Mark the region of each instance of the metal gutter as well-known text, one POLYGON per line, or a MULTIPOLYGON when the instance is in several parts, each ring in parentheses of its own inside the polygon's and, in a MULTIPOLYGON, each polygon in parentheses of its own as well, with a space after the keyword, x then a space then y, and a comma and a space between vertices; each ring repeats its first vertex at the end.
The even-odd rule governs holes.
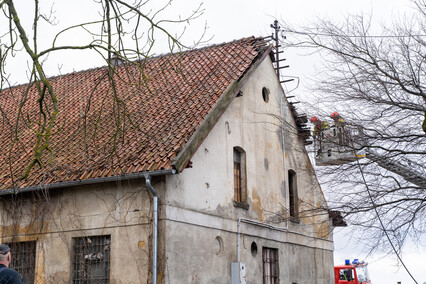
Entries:
POLYGON ((166 175, 172 175, 177 173, 175 169, 169 169, 165 170, 160 170, 149 172, 141 172, 115 176, 99 178, 62 182, 51 184, 40 185, 22 188, 14 189, 0 190, 0 196, 37 191, 55 189, 70 187, 103 183, 119 181, 128 180, 150 177, 166 175))
MULTIPOLYGON (((287 190, 288 182, 288 174, 286 164, 286 151, 285 146, 286 148, 285 139, 285 131, 284 127, 285 123, 284 110, 285 94, 283 91, 282 95, 284 96, 280 97, 280 113, 282 121, 281 122, 281 128, 282 142, 283 156, 284 186, 284 196, 287 208, 289 208, 289 202, 287 193, 288 189, 287 190), (288 203, 288 207, 287 206, 288 203)), ((288 220, 287 211, 284 213, 286 214, 285 218, 286 222, 285 229, 288 229, 288 220)))

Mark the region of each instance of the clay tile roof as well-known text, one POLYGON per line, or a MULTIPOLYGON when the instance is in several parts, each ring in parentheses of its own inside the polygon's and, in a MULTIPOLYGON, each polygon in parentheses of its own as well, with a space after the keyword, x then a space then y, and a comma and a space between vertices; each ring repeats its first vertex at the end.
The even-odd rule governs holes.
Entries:
POLYGON ((36 87, 32 85, 25 100, 17 123, 18 108, 23 99, 22 95, 29 85, 23 85, 4 90, 0 94, 1 129, 0 134, 1 149, 0 190, 20 188, 95 178, 99 178, 172 168, 174 159, 233 80, 239 80, 266 48, 258 47, 261 40, 251 37, 227 43, 179 53, 164 55, 133 64, 125 64, 118 67, 114 80, 116 91, 116 101, 108 80, 108 69, 104 67, 78 72, 56 77, 50 79, 56 93, 60 110, 51 140, 52 156, 46 151, 42 159, 44 167, 35 166, 26 180, 21 179, 34 155, 36 121, 39 116, 36 87))

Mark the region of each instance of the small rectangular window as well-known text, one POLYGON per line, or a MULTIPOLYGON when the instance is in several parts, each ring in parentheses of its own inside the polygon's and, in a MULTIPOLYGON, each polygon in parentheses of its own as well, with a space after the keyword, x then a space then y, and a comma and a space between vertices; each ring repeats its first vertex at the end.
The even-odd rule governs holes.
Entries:
POLYGON ((103 284, 109 283, 110 275, 110 235, 105 235, 103 236, 95 236, 74 238, 73 247, 74 251, 73 260, 73 284, 85 284, 92 283, 103 284))
POLYGON ((29 241, 25 242, 15 242, 6 244, 11 248, 11 262, 8 266, 14 269, 19 273, 21 277, 22 283, 29 284, 33 284, 35 277, 35 270, 36 248, 36 241, 29 241))
POLYGON ((263 284, 274 284, 279 283, 279 268, 278 253, 278 249, 263 247, 262 250, 263 272, 263 284))
POLYGON ((233 165, 234 187, 234 206, 242 208, 247 209, 249 208, 247 202, 247 192, 246 163, 246 155, 243 149, 239 147, 233 147, 233 165))
POLYGON ((234 196, 234 200, 237 202, 242 202, 242 189, 241 184, 242 186, 241 167, 241 154, 238 150, 234 149, 234 196))
POLYGON ((297 183, 297 179, 296 174, 293 170, 289 170, 288 172, 289 188, 289 206, 290 220, 294 222, 299 222, 299 208, 298 204, 299 202, 298 198, 297 183))

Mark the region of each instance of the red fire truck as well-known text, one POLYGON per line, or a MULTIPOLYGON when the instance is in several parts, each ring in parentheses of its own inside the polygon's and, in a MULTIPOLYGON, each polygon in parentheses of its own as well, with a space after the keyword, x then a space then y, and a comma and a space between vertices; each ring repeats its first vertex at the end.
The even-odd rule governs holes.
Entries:
POLYGON ((367 263, 363 261, 361 262, 356 259, 351 263, 349 259, 346 259, 344 265, 339 265, 334 267, 335 280, 335 284, 370 284, 372 283, 369 276, 367 267, 367 263))

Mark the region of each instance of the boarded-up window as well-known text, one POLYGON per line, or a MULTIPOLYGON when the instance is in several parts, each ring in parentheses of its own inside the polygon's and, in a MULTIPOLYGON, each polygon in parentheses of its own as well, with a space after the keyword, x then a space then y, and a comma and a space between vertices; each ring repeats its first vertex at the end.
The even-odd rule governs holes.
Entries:
POLYGON ((74 238, 73 243, 74 252, 73 261, 73 283, 84 284, 93 283, 100 284, 109 283, 110 275, 110 238, 109 234, 104 236, 95 236, 74 238))
POLYGON ((36 246, 36 241, 29 241, 27 242, 15 242, 6 244, 11 248, 11 262, 8 267, 15 269, 20 275, 23 284, 30 284, 34 283, 35 273, 35 268, 36 246))
POLYGON ((238 203, 246 203, 246 170, 245 153, 243 149, 238 147, 233 147, 233 162, 234 184, 234 201, 238 203))
POLYGON ((279 283, 279 268, 278 253, 278 249, 263 247, 262 249, 263 271, 263 284, 272 284, 279 283))

